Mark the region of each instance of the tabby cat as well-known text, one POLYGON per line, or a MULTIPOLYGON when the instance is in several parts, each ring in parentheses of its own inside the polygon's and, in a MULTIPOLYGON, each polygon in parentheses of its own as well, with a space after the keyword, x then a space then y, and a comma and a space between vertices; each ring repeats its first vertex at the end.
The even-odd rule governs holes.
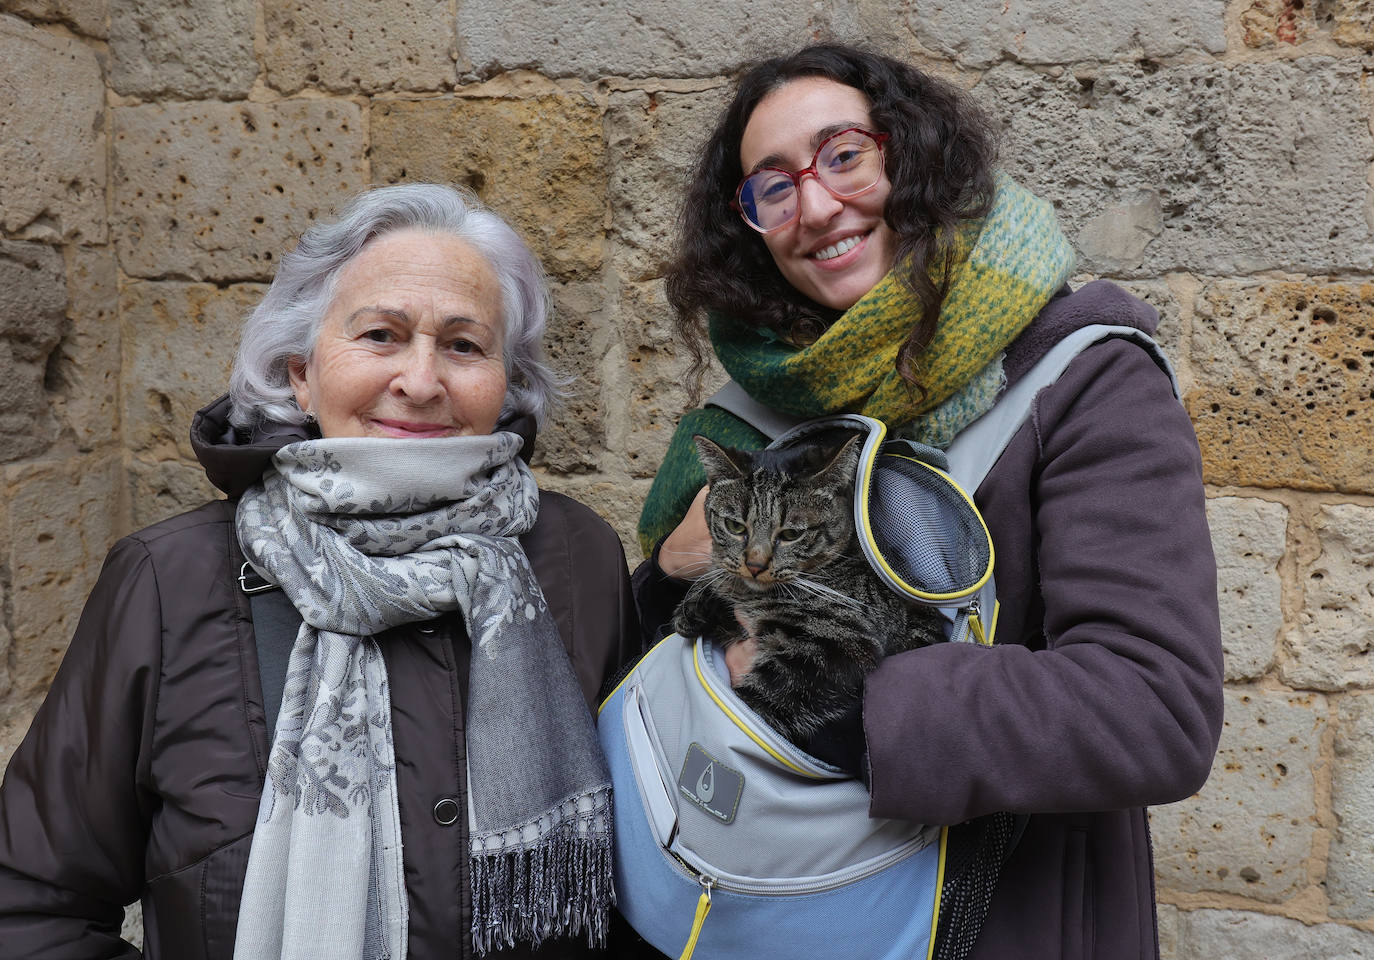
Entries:
POLYGON ((838 446, 833 439, 806 440, 782 449, 751 452, 721 447, 703 436, 694 437, 710 483, 704 509, 713 544, 708 571, 695 582, 675 611, 674 630, 686 637, 706 636, 727 647, 752 635, 758 641, 752 668, 737 683, 734 691, 773 728, 801 747, 818 730, 849 712, 861 696, 864 679, 883 657, 944 639, 940 615, 932 609, 906 601, 878 579, 861 553, 853 521, 853 490, 861 437, 852 437, 838 446))

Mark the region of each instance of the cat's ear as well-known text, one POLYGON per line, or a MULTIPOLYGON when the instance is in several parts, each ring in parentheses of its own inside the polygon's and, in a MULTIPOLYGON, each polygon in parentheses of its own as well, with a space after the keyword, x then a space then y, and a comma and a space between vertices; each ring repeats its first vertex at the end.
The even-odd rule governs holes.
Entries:
POLYGON ((862 435, 854 433, 834 454, 829 460, 815 475, 818 481, 839 487, 852 486, 854 482, 858 461, 862 435))
POLYGON ((710 480, 723 479, 738 479, 744 476, 745 470, 731 457, 732 451, 724 448, 702 435, 694 435, 694 440, 697 446, 700 460, 710 480))

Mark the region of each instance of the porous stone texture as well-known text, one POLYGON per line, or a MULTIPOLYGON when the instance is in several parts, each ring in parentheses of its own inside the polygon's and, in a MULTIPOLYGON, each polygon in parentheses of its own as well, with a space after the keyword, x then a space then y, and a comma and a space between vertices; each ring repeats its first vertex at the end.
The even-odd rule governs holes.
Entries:
POLYGON ((132 529, 140 529, 197 507, 212 499, 222 499, 224 495, 215 489, 197 463, 183 460, 150 460, 134 457, 129 464, 128 477, 130 496, 130 525, 132 529))
POLYGON ((1374 426, 1374 284, 1302 281, 1253 283, 1221 281, 1204 288, 1195 302, 1191 358, 1197 378, 1186 399, 1203 452, 1205 478, 1212 483, 1374 493, 1374 472, 1369 469, 1368 439, 1374 426))
POLYGON ((1125 55, 1161 58, 1188 52, 1222 53, 1226 48, 1223 24, 1224 0, 1146 0, 1142 3, 1106 6, 1098 0, 965 0, 961 2, 920 2, 907 6, 906 24, 924 47, 969 67, 986 67, 1002 60, 1044 64, 1113 59, 1125 55))
POLYGON ((91 37, 104 38, 107 34, 106 19, 107 5, 106 0, 0 0, 0 12, 16 14, 32 21, 66 23, 77 32, 91 37))
MULTIPOLYGON (((13 684, 10 676, 9 663, 12 640, 12 636, 9 630, 4 616, 0 615, 0 698, 7 698, 12 688, 13 684)), ((5 590, 3 578, 0 578, 0 614, 5 610, 5 590)), ((0 510, 0 522, 8 526, 8 521, 3 510, 0 510)))
POLYGON ((367 184, 360 107, 346 100, 288 100, 275 103, 172 103, 120 108, 114 111, 114 228, 120 267, 131 276, 224 280, 271 279, 277 258, 317 215, 328 213, 367 184))
POLYGON ((821 36, 860 37, 860 24, 853 4, 844 0, 815 0, 801 4, 787 0, 758 0, 745 4, 685 4, 671 0, 603 0, 593 5, 577 0, 463 0, 458 7, 459 50, 472 70, 481 75, 528 66, 550 76, 700 77, 726 73, 746 62, 796 47, 812 38, 821 36))
POLYGON ((125 913, 120 935, 125 940, 137 948, 141 949, 143 945, 143 917, 140 903, 136 903, 125 908, 125 913))
POLYGON ((1205 909, 1193 911, 1177 911, 1177 946, 1174 960, 1214 960, 1248 958, 1268 960, 1367 960, 1374 955, 1374 933, 1334 923, 1307 924, 1287 918, 1242 911, 1205 909))
POLYGON ((54 415, 79 450, 86 451, 118 442, 119 412, 120 334, 118 312, 118 277, 111 249, 79 247, 68 250, 69 325, 49 367, 48 379, 54 415))
MULTIPOLYGON (((1147 302, 1157 310, 1160 318, 1158 327, 1152 336, 1176 368, 1180 365, 1184 358, 1182 354, 1182 337, 1181 306, 1176 295, 1165 280, 1138 280, 1134 281, 1122 281, 1118 284, 1132 294, 1147 302)), ((1083 282, 1075 278, 1073 284, 1076 288, 1083 282)))
POLYGON ((288 94, 306 87, 370 93, 394 89, 421 91, 451 87, 456 79, 456 30, 451 17, 451 0, 400 0, 394 3, 379 3, 374 0, 263 0, 266 43, 263 61, 269 86, 288 94))
POLYGON ((7 467, 3 474, 5 528, 0 534, 10 585, 9 603, 14 647, 11 657, 13 693, 18 699, 40 697, 52 680, 104 556, 120 531, 118 492, 122 482, 118 456, 93 455, 7 467))
POLYGON ((1306 865, 1317 828, 1315 767, 1320 763, 1320 742, 1327 725, 1328 702, 1321 694, 1289 693, 1252 688, 1228 688, 1225 694, 1225 720, 1219 748, 1207 785, 1193 798, 1151 809, 1157 877, 1161 887, 1184 892, 1216 891, 1272 903, 1283 902, 1308 884, 1306 865))
POLYGON ((104 87, 95 53, 78 41, 40 30, 12 16, 0 15, 0 228, 21 238, 49 241, 76 240, 101 243, 105 237, 104 187, 106 176, 104 121, 104 87))
POLYGON ((1285 553, 1288 510, 1283 505, 1250 498, 1218 497, 1207 500, 1207 517, 1217 562, 1219 595, 1226 680, 1231 681, 1259 679, 1272 665, 1283 622, 1278 565, 1285 553))
POLYGON ((1256 49, 1269 49, 1300 45, 1310 40, 1328 37, 1339 45, 1374 49, 1374 0, 1256 0, 1243 8, 1240 18, 1245 46, 1256 49))
POLYGON ((1288 62, 1172 66, 1115 65, 1044 74, 1006 63, 989 71, 973 92, 1003 126, 1003 163, 1014 176, 1054 203, 1068 232, 1079 243, 1083 269, 1122 276, 1157 276, 1177 269, 1222 276, 1277 268, 1313 272, 1374 267, 1374 235, 1365 215, 1366 191, 1349 189, 1349 184, 1364 184, 1374 147, 1361 99, 1361 71, 1358 63, 1314 57, 1288 62))
POLYGON ((112 88, 121 94, 146 97, 169 94, 179 97, 243 98, 249 93, 258 70, 253 50, 253 0, 176 0, 166 3, 149 3, 144 0, 110 0, 109 58, 109 77, 112 88))
POLYGON ((1296 624, 1286 637, 1291 656, 1281 672, 1284 680, 1294 686, 1327 690, 1374 687, 1374 619, 1371 615, 1371 600, 1374 596, 1374 507, 1346 504, 1324 505, 1312 524, 1321 550, 1315 558, 1300 563, 1299 576, 1304 592, 1296 624))
POLYGON ((612 95, 606 116, 607 163, 611 173, 609 187, 617 265, 623 280, 640 281, 663 276, 670 259, 685 189, 690 179, 700 147, 722 110, 723 89, 689 94, 630 92, 612 95))
POLYGON ((598 106, 585 96, 549 93, 525 99, 465 98, 380 102, 373 105, 371 119, 371 157, 374 182, 437 181, 467 186, 516 226, 551 273, 565 279, 583 276, 601 267, 605 215, 605 161, 598 106))
POLYGON ((1362 693, 1343 697, 1339 704, 1334 770, 1333 801, 1337 824, 1329 857, 1327 887, 1331 916, 1355 920, 1374 919, 1374 694, 1362 693))
POLYGON ((604 292, 599 285, 573 282, 555 285, 553 292, 553 313, 545 340, 552 368, 567 379, 566 394, 560 408, 540 432, 532 464, 554 473, 578 473, 597 469, 605 447, 605 398, 602 391, 603 366, 609 346, 606 325, 600 321, 604 306, 604 292))
POLYGON ((61 339, 66 323, 67 293, 65 271, 61 255, 51 247, 34 243, 12 242, 0 239, 0 462, 11 461, 43 451, 51 442, 55 427, 44 383, 49 357, 61 339))
POLYGON ((144 460, 195 460, 189 441, 189 427, 195 410, 224 392, 237 346, 240 323, 266 290, 256 283, 220 288, 211 285, 174 282, 143 282, 126 285, 120 300, 124 349, 122 376, 124 444, 144 460))

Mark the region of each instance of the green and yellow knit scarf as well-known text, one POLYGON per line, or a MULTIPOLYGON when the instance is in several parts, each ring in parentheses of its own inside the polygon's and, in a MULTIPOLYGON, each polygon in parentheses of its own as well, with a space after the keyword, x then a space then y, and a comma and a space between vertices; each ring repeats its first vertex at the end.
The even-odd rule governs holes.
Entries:
MULTIPOLYGON (((942 263, 930 273, 937 287, 949 280, 933 340, 919 358, 917 374, 925 395, 910 390, 895 370, 896 355, 920 315, 915 297, 896 273, 890 273, 811 344, 800 348, 771 338, 732 318, 712 315, 708 331, 716 354, 726 371, 753 398, 782 412, 809 418, 853 411, 881 420, 893 431, 941 448, 992 405, 1003 384, 1001 354, 1066 281, 1075 263, 1072 248, 1056 223, 1052 206, 998 173, 993 208, 986 218, 966 224, 955 234, 948 279, 942 263)), ((688 412, 679 423, 641 513, 638 536, 646 554, 676 526, 705 480, 691 436, 701 433, 724 445, 752 449, 766 445, 763 435, 724 410, 709 407, 688 412)))

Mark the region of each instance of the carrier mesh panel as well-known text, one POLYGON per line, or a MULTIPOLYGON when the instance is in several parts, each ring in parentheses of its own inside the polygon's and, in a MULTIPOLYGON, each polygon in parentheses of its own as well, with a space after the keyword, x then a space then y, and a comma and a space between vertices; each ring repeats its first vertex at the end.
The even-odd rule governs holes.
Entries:
POLYGON ((885 561, 901 579, 924 594, 946 594, 964 592, 981 579, 989 564, 988 540, 974 511, 951 484, 926 466, 903 457, 879 455, 873 469, 869 497, 869 516, 874 540, 885 561))
POLYGON ((995 813, 951 829, 946 852, 946 878, 942 890, 936 936, 935 960, 966 960, 970 955, 987 913, 1003 864, 1010 853, 1016 827, 1016 817, 1007 813, 995 813))

